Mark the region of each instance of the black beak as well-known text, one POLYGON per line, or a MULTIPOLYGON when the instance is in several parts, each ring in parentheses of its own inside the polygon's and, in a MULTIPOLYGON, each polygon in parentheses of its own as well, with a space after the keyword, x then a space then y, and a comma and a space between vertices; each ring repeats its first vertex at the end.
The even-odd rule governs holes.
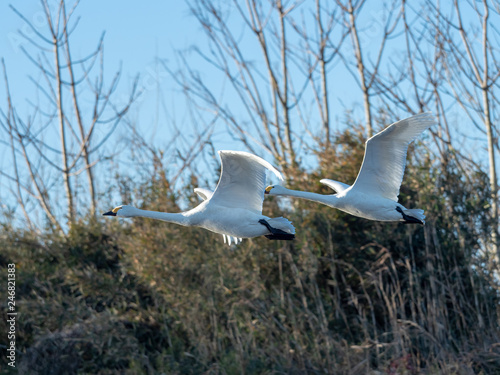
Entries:
POLYGON ((103 216, 116 216, 116 213, 115 213, 111 211, 104 213, 103 216))

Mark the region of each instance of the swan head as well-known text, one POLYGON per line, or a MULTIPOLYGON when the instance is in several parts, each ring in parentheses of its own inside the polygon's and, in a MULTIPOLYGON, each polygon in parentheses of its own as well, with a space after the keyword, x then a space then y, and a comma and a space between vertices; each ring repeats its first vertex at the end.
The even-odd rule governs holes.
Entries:
POLYGON ((114 208, 114 209, 103 214, 103 216, 110 216, 129 217, 136 216, 136 210, 134 207, 126 205, 121 205, 123 206, 118 206, 114 208))
POLYGON ((287 191, 288 190, 280 185, 269 185, 265 190, 265 194, 274 195, 286 195, 287 191))

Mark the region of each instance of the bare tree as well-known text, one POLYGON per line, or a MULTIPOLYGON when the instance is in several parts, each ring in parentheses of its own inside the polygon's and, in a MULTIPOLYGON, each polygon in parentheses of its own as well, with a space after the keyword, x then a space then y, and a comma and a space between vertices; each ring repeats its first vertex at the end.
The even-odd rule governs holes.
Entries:
MULTIPOLYGON (((343 11, 346 27, 348 28, 352 44, 352 50, 356 64, 357 75, 353 70, 351 64, 352 60, 350 54, 342 54, 345 65, 356 80, 362 92, 365 115, 365 121, 368 137, 373 136, 373 111, 371 102, 371 98, 374 94, 375 83, 379 74, 384 52, 386 51, 387 42, 396 29, 401 17, 401 13, 399 5, 396 1, 392 1, 390 7, 386 9, 382 17, 379 13, 375 22, 383 25, 383 29, 376 57, 373 62, 369 57, 365 49, 372 49, 375 41, 378 36, 370 34, 364 42, 360 37, 360 31, 359 20, 362 9, 366 2, 365 0, 349 0, 345 2, 338 0, 337 2, 343 11)), ((366 32, 364 35, 368 36, 366 32)))
MULTIPOLYGON (((295 162, 295 154, 292 137, 289 111, 288 66, 286 42, 287 37, 284 18, 291 9, 284 9, 280 1, 274 2, 265 14, 258 1, 248 1, 246 11, 235 1, 233 11, 237 11, 242 21, 254 35, 262 52, 262 60, 266 67, 268 79, 267 83, 273 105, 272 113, 266 107, 267 96, 261 87, 262 76, 253 67, 232 30, 227 26, 223 9, 219 8, 211 1, 201 0, 191 3, 192 12, 201 24, 210 41, 210 55, 206 55, 201 49, 196 49, 199 54, 227 77, 232 88, 244 104, 252 124, 257 133, 257 142, 271 152, 282 166, 295 162), (271 37, 280 48, 280 68, 275 64, 273 55, 270 50, 271 37), (270 16, 273 16, 279 26, 271 32, 269 28, 270 16)), ((184 76, 186 82, 180 82, 191 95, 197 96, 225 121, 240 140, 250 149, 255 148, 247 140, 252 137, 249 129, 240 123, 232 111, 221 103, 195 72, 188 70, 188 76, 184 76)))
MULTIPOLYGON (((326 148, 330 147, 331 135, 331 125, 329 83, 330 68, 339 58, 339 52, 349 31, 342 22, 337 21, 341 18, 341 10, 335 3, 316 0, 315 6, 313 19, 308 19, 307 15, 302 16, 301 23, 291 18, 291 24, 301 39, 300 47, 294 55, 295 59, 301 63, 303 76, 308 79, 314 100, 317 106, 322 128, 321 138, 326 148), (311 22, 316 27, 311 30, 311 22)), ((298 108, 298 114, 305 131, 310 132, 310 116, 303 115, 306 110, 301 110, 300 101, 298 97, 304 95, 304 89, 293 90, 293 96, 298 108)), ((311 133, 311 137, 315 139, 315 134, 311 133)))
MULTIPOLYGON (((391 58, 383 74, 379 74, 376 78, 374 84, 376 95, 383 102, 382 109, 393 118, 397 118, 401 116, 400 112, 415 114, 426 111, 431 111, 437 116, 440 126, 430 130, 443 163, 450 154, 452 138, 446 108, 446 92, 443 88, 445 82, 443 25, 438 20, 439 16, 431 9, 425 7, 419 8, 409 7, 406 1, 401 1, 401 14, 402 30, 398 31, 403 39, 397 50, 397 54, 391 58)), ((466 156, 459 152, 451 154, 462 158, 466 156)))
POLYGON ((481 132, 486 135, 489 166, 489 175, 491 195, 491 214, 494 224, 491 240, 494 251, 500 260, 500 247, 498 233, 498 187, 495 149, 498 149, 498 131, 492 118, 498 118, 498 104, 500 69, 500 51, 495 43, 500 36, 499 30, 495 27, 500 20, 498 3, 490 4, 487 0, 479 1, 468 1, 464 4, 456 0, 453 3, 453 14, 447 14, 440 9, 435 8, 439 15, 443 24, 448 26, 445 37, 446 61, 445 59, 446 75, 450 94, 471 122, 481 132), (465 24, 463 7, 467 7, 466 11, 475 16, 472 25, 465 24))
POLYGON ((180 57, 184 70, 171 72, 190 100, 197 103, 228 126, 231 135, 252 152, 260 153, 262 149, 272 155, 285 173, 290 176, 299 167, 300 157, 299 148, 311 141, 328 144, 330 137, 330 116, 328 94, 328 68, 338 54, 339 47, 347 35, 342 24, 336 22, 338 9, 335 4, 317 0, 314 7, 301 2, 274 0, 267 3, 257 0, 249 0, 244 5, 238 1, 223 4, 207 0, 196 0, 191 3, 191 11, 202 26, 209 42, 206 47, 194 47, 194 51, 224 79, 225 85, 222 93, 218 93, 198 71, 194 70, 185 54, 180 57), (244 115, 227 102, 227 95, 233 103, 237 101, 244 111, 244 115), (306 96, 313 99, 317 109, 311 109, 305 101, 306 96), (233 17, 237 22, 227 22, 228 17, 233 17), (309 25, 315 25, 315 30, 310 30, 309 25), (252 46, 251 53, 247 49, 248 44, 252 46))
MULTIPOLYGON (((112 96, 116 89, 120 76, 118 71, 109 84, 105 85, 103 61, 103 36, 94 51, 84 58, 74 59, 71 52, 71 36, 78 23, 73 17, 79 1, 75 1, 68 11, 66 0, 60 0, 53 9, 47 0, 40 0, 41 6, 45 15, 46 29, 39 29, 15 8, 11 7, 14 12, 25 21, 36 37, 21 33, 31 47, 21 49, 38 71, 39 77, 30 77, 41 97, 38 103, 32 103, 32 113, 23 117, 17 112, 11 92, 7 89, 7 110, 2 112, 1 126, 9 135, 12 154, 21 156, 13 159, 15 173, 7 175, 17 186, 17 198, 23 203, 23 192, 35 198, 42 210, 57 229, 63 228, 56 208, 62 204, 57 197, 57 184, 61 179, 64 190, 66 218, 69 225, 76 219, 75 202, 79 175, 84 172, 87 177, 87 188, 78 193, 86 204, 91 215, 96 213, 96 191, 93 169, 101 160, 98 151, 114 131, 136 97, 136 82, 132 87, 129 97, 117 104, 113 103, 112 96), (19 175, 19 161, 23 159, 29 173, 24 177, 19 175), (94 131, 99 128, 99 137, 94 131), (59 137, 59 146, 54 140, 59 137)), ((8 89, 8 75, 4 64, 4 78, 8 89)), ((83 214, 88 211, 79 209, 83 214)))
POLYGON ((26 127, 19 121, 21 121, 15 112, 11 101, 11 97, 4 60, 2 59, 3 76, 5 81, 7 104, 7 113, 2 112, 3 121, 0 121, 0 125, 8 135, 9 141, 10 154, 12 159, 13 171, 13 175, 8 175, 2 172, 3 175, 9 178, 13 186, 11 190, 12 195, 16 197, 21 208, 26 221, 31 229, 35 228, 28 212, 27 204, 27 200, 24 195, 23 192, 36 199, 45 212, 52 225, 60 230, 61 228, 47 201, 47 192, 42 180, 40 182, 35 177, 36 172, 30 160, 27 156, 27 151, 23 139, 25 132, 23 131, 26 127), (29 175, 33 182, 33 187, 28 186, 23 183, 18 162, 18 158, 24 159, 29 175))

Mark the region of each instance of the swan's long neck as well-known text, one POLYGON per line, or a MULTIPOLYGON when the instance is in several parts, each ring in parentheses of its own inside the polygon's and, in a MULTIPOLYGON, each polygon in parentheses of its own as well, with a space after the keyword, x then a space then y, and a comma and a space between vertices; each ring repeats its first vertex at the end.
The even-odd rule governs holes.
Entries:
MULTIPOLYGON (((316 193, 288 189, 281 186, 281 191, 275 195, 287 196, 300 198, 305 199, 311 201, 322 203, 329 206, 336 207, 336 202, 338 198, 334 195, 324 195, 316 193)), ((272 190, 271 193, 272 195, 272 190)))
POLYGON ((153 211, 144 210, 135 208, 134 212, 133 217, 142 217, 155 219, 178 224, 186 226, 190 224, 190 220, 189 216, 184 213, 169 213, 153 211))

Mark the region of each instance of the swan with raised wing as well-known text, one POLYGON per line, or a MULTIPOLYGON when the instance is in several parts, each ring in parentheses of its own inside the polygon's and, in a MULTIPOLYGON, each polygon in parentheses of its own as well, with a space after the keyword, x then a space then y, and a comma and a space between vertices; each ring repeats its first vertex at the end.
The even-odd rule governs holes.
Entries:
POLYGON ((398 196, 404 173, 408 146, 413 141, 424 131, 435 123, 434 117, 429 113, 423 113, 394 123, 366 141, 364 159, 356 180, 352 186, 334 180, 324 179, 319 181, 335 190, 336 194, 326 195, 288 189, 280 185, 268 186, 266 190, 266 194, 301 198, 320 203, 333 207, 353 215, 372 220, 383 221, 401 221, 405 223, 412 223, 425 224, 425 218, 424 211, 420 209, 408 209, 398 203, 398 196))
POLYGON ((199 227, 224 235, 224 240, 231 244, 232 240, 236 243, 240 242, 242 238, 251 238, 263 235, 272 240, 290 240, 294 239, 295 230, 291 222, 284 217, 270 218, 262 214, 262 210, 266 181, 266 172, 271 171, 282 181, 282 176, 273 166, 266 161, 250 153, 237 151, 218 151, 221 159, 221 173, 218 184, 213 193, 209 189, 196 188, 195 192, 205 200, 196 207, 188 211, 177 213, 168 213, 144 210, 126 205, 119 206, 110 211, 102 214, 106 216, 131 217, 142 217, 156 219, 187 226, 194 226, 199 227))

